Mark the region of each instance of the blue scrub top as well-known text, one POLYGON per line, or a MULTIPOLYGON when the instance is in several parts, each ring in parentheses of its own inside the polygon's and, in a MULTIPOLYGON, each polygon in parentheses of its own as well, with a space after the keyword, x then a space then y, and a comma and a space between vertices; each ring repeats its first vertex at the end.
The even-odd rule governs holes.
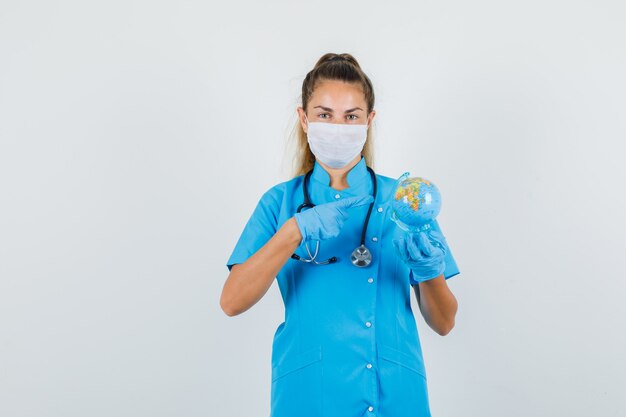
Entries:
MULTIPOLYGON (((404 234, 390 219, 390 201, 397 179, 377 174, 377 194, 367 228, 365 244, 372 253, 372 264, 362 269, 351 264, 350 254, 359 244, 368 205, 348 208, 349 216, 337 237, 321 241, 317 260, 338 256, 338 262, 322 266, 302 262, 290 258, 279 272, 277 279, 285 308, 285 319, 276 329, 273 340, 271 363, 271 417, 430 417, 426 374, 418 332, 410 301, 412 284, 416 284, 408 267, 396 256, 392 241, 404 234)), ((233 264, 242 263, 263 246, 294 213, 303 200, 302 185, 304 174, 287 181, 277 184, 264 193, 244 229, 227 263, 229 271, 233 264)), ((347 174, 348 188, 340 191, 330 188, 330 175, 315 161, 308 192, 314 205, 374 193, 371 178, 363 157, 347 174)), ((460 273, 452 254, 448 250, 444 275, 446 279, 460 273)), ((302 257, 308 258, 303 242, 295 252, 302 257)), ((308 243, 313 254, 315 241, 308 243)), ((432 226, 441 230, 435 220, 432 226)))

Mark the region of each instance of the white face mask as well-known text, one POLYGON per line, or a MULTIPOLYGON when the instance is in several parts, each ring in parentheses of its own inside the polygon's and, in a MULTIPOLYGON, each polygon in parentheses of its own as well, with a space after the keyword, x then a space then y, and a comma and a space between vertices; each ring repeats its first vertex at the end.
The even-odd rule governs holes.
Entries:
POLYGON ((307 137, 310 148, 313 154, 324 164, 332 168, 341 168, 345 166, 357 156, 362 150, 367 137, 368 124, 339 124, 320 122, 309 122, 307 118, 307 137))

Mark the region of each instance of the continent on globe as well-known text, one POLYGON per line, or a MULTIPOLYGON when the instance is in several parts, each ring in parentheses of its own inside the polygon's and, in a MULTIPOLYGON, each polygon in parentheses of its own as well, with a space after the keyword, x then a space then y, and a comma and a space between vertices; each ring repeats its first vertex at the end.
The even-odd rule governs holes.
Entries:
POLYGON ((393 199, 391 203, 392 209, 391 219, 402 229, 406 231, 416 232, 428 229, 432 220, 439 214, 441 206, 441 196, 437 187, 430 180, 420 177, 409 177, 409 172, 406 172, 397 180, 393 199))

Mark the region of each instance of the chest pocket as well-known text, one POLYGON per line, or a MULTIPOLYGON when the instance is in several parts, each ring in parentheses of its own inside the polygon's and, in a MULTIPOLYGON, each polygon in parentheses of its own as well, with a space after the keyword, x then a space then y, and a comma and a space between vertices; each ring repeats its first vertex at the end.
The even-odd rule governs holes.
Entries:
POLYGON ((281 362, 272 368, 271 401, 271 417, 321 417, 322 413, 322 356, 321 345, 286 358, 281 362))

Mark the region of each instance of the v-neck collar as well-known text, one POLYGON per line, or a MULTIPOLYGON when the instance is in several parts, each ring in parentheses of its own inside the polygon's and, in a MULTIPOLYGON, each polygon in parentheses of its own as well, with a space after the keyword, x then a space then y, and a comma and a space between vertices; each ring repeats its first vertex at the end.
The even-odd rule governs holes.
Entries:
MULTIPOLYGON (((343 190, 334 190, 343 192, 353 190, 362 183, 371 177, 366 164, 365 159, 362 155, 360 161, 348 171, 347 178, 348 188, 343 190)), ((333 190, 330 186, 330 177, 328 173, 316 160, 314 164, 313 171, 310 177, 330 189, 333 190)))

